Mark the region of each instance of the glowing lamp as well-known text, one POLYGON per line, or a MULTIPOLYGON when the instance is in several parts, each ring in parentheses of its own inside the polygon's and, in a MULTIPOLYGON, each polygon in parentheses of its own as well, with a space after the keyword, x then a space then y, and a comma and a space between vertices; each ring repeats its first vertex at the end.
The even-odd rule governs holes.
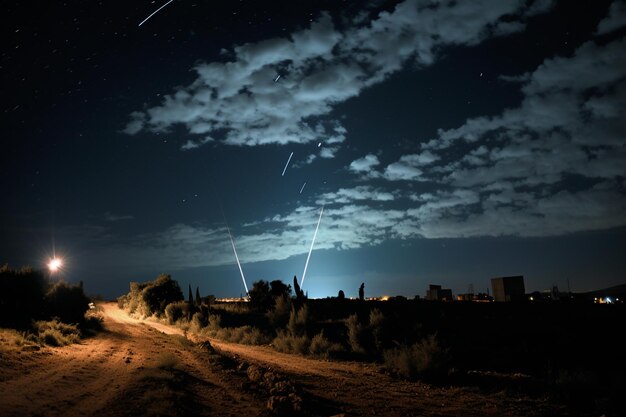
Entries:
POLYGON ((47 266, 52 273, 56 272, 62 267, 63 263, 61 259, 58 258, 54 258, 50 260, 47 266))

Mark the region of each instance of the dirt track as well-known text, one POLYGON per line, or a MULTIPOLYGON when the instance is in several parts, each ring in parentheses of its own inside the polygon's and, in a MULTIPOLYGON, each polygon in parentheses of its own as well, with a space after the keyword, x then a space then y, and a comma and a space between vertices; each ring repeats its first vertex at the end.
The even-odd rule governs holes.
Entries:
MULTIPOLYGON (((47 348, 34 352, 0 352, 0 416, 143 415, 175 415, 252 416, 267 415, 267 397, 249 388, 245 373, 224 367, 209 354, 181 337, 182 330, 148 320, 142 321, 131 318, 113 304, 103 304, 106 331, 79 344, 60 348, 47 348), (172 369, 160 367, 166 356, 179 358, 179 363, 172 369)), ((421 383, 399 381, 382 372, 377 365, 346 362, 330 362, 277 353, 269 347, 240 345, 211 340, 212 345, 224 354, 235 356, 237 362, 245 361, 278 371, 303 390, 305 398, 305 411, 311 415, 329 415, 343 413, 349 415, 426 416, 525 416, 556 415, 558 409, 539 399, 509 397, 505 393, 483 394, 474 389, 436 387, 421 383)))

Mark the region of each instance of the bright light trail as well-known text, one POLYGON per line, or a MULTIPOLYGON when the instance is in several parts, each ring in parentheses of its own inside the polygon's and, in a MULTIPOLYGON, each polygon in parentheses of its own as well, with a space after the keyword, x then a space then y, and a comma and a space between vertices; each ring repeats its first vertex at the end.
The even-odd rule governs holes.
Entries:
POLYGON ((307 183, 308 182, 304 182, 304 183, 301 188, 300 193, 301 195, 303 191, 307 183))
POLYGON ((233 237, 227 225, 227 228, 229 235, 231 243, 236 259, 237 264, 241 275, 242 279, 246 292, 247 295, 248 293, 248 289, 242 269, 236 250, 233 237))
POLYGON ((304 269, 300 285, 301 289, 303 286, 303 284, 307 270, 312 251, 318 231, 324 209, 324 206, 322 206, 316 227, 311 245, 309 250, 304 269))
POLYGON ((169 0, 168 2, 163 5, 151 14, 138 25, 139 27, 154 15, 162 9, 173 1, 174 0, 169 0))
POLYGON ((281 75, 279 73, 276 78, 275 76, 274 82, 276 82, 280 79, 281 75))
POLYGON ((293 153, 292 151, 285 166, 281 176, 285 176, 284 175, 288 166, 293 155, 293 153))

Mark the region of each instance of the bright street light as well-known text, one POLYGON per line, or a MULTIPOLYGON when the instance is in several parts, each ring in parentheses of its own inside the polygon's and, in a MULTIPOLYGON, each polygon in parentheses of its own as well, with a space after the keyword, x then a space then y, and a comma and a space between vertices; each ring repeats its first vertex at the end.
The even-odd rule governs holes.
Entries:
POLYGON ((62 266, 63 264, 62 260, 59 258, 54 258, 49 261, 48 265, 47 265, 51 273, 57 272, 62 266))

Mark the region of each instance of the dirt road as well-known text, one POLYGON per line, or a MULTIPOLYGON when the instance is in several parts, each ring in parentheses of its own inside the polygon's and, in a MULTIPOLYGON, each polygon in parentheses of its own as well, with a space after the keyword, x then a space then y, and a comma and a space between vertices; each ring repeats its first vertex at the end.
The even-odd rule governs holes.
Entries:
POLYGON ((0 416, 60 416, 185 415, 222 415, 226 416, 265 415, 265 399, 255 397, 254 393, 239 388, 246 379, 225 369, 210 359, 211 355, 179 336, 166 334, 128 316, 113 304, 104 304, 105 330, 95 337, 83 340, 80 344, 57 348, 46 348, 33 352, 0 351, 0 416))
POLYGON ((186 340, 179 329, 149 320, 143 321, 132 318, 113 304, 103 304, 106 331, 79 344, 60 348, 47 348, 34 352, 0 351, 0 416, 143 415, 172 415, 257 416, 270 415, 267 409, 268 395, 251 386, 242 362, 273 370, 284 376, 302 391, 304 413, 310 415, 331 415, 343 413, 347 415, 418 416, 544 416, 561 414, 559 409, 540 399, 510 396, 505 393, 484 394, 475 389, 437 387, 422 383, 397 380, 384 373, 377 365, 347 362, 330 362, 277 353, 269 347, 240 345, 211 340, 211 344, 222 354, 211 353, 186 340), (234 357, 225 365, 224 356, 234 357))

